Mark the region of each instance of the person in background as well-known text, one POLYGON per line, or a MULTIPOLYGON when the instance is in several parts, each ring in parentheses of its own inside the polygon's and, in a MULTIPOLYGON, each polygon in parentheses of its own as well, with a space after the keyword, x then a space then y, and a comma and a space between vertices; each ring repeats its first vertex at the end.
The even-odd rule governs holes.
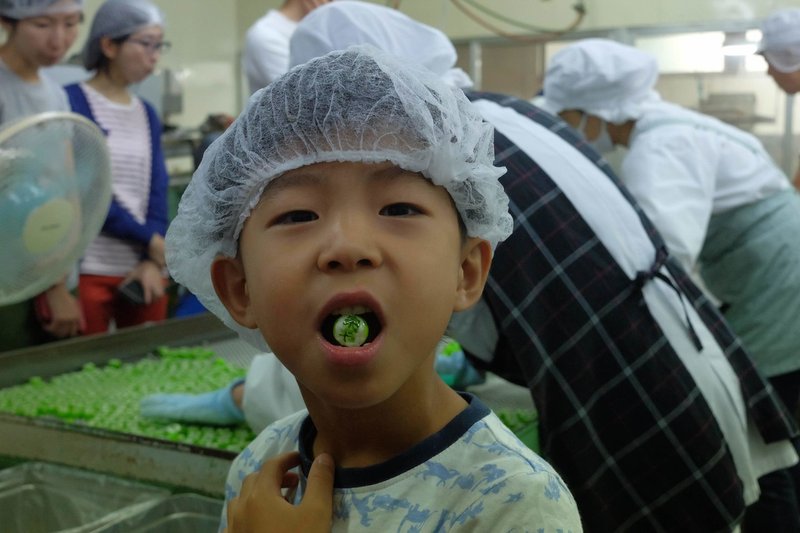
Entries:
POLYGON ((161 145, 162 126, 153 107, 131 92, 131 85, 140 82, 152 73, 162 52, 169 45, 164 39, 164 19, 160 10, 148 0, 106 0, 96 12, 83 53, 83 65, 94 74, 88 81, 66 87, 72 110, 94 121, 106 133, 112 168, 112 203, 101 233, 88 247, 81 262, 79 291, 81 304, 86 321, 86 334, 106 332, 113 321, 118 328, 166 319, 167 313, 164 243, 167 222, 167 195, 168 177, 161 145))
MULTIPOLYGON (((547 66, 544 84, 545 104, 584 135, 601 153, 621 144, 628 149, 622 164, 622 180, 664 237, 670 255, 678 259, 688 272, 696 265, 708 289, 723 304, 724 316, 752 354, 757 367, 768 379, 792 414, 800 407, 800 242, 800 196, 754 136, 712 118, 661 100, 654 88, 659 73, 656 58, 645 52, 607 39, 587 39, 567 46, 554 55, 547 66)), ((762 476, 760 483, 764 496, 746 516, 744 527, 751 531, 800 531, 800 508, 794 486, 799 479, 797 466, 762 476)))
POLYGON ((251 26, 246 33, 243 54, 243 68, 248 81, 249 89, 251 94, 267 85, 288 70, 288 48, 289 40, 298 22, 313 9, 332 0, 285 0, 279 9, 271 9, 251 26))
MULTIPOLYGON (((77 37, 80 24, 83 19, 82 0, 0 0, 0 23, 7 38, 0 48, 0 126, 27 116, 48 111, 69 111, 69 105, 63 89, 41 72, 41 68, 52 66, 61 61, 77 37)), ((77 299, 70 290, 69 273, 65 273, 64 279, 34 299, 0 308, 0 351, 15 349, 80 334, 82 325, 80 307, 77 299)))
MULTIPOLYGON (((550 533, 583 531, 575 502, 555 470, 517 439, 475 396, 454 392, 434 371, 435 350, 453 312, 474 305, 483 290, 494 247, 512 232, 507 197, 497 179, 505 170, 493 166, 492 129, 472 109, 464 95, 412 63, 402 62, 366 45, 326 55, 288 72, 251 98, 246 110, 208 151, 183 196, 167 235, 168 266, 175 280, 187 286, 217 316, 256 346, 271 349, 295 377, 307 408, 266 428, 233 462, 226 486, 226 502, 235 501, 246 476, 258 471, 265 460, 289 452, 296 452, 285 468, 300 465, 298 492, 292 502, 300 502, 311 462, 327 453, 337 465, 331 530, 394 531, 413 529, 517 530, 526 528, 550 533)), ((237 513, 223 513, 222 529, 237 530, 237 513)), ((280 494, 272 489, 263 498, 280 494)))
MULTIPOLYGON (((800 8, 784 8, 776 11, 763 20, 761 27, 762 38, 758 46, 756 53, 763 55, 768 65, 768 73, 780 88, 788 94, 793 95, 800 91, 800 8)), ((800 189, 800 167, 798 167, 793 180, 794 186, 800 189)))

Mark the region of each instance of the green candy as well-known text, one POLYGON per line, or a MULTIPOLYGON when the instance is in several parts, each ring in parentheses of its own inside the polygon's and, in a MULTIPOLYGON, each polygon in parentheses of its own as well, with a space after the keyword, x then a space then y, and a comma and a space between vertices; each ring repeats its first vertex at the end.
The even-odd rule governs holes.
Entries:
POLYGON ((369 333, 369 329, 365 320, 361 317, 357 315, 343 315, 338 318, 334 324, 333 333, 334 338, 343 346, 350 347, 362 346, 365 342, 369 333))

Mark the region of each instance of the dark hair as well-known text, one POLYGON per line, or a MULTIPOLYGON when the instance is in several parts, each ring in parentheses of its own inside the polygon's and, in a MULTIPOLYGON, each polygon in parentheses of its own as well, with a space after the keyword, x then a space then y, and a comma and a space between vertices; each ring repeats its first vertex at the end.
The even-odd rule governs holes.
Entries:
MULTIPOLYGON (((97 64, 95 68, 99 72, 105 72, 108 70, 110 63, 109 59, 106 57, 101 48, 97 64)), ((114 44, 120 45, 128 39, 130 38, 131 34, 127 35, 110 39, 114 44)))
POLYGON ((9 17, 2 15, 0 15, 0 21, 10 26, 11 26, 12 30, 16 27, 19 21, 19 19, 17 19, 9 17))

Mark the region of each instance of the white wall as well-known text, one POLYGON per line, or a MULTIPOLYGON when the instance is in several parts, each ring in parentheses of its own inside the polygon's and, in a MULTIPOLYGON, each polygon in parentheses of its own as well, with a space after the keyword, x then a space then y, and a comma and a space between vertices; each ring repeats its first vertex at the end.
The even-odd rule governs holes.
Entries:
MULTIPOLYGON (((178 125, 188 127, 199 125, 207 114, 215 112, 238 113, 242 100, 241 74, 239 66, 242 38, 249 25, 270 8, 278 7, 283 0, 155 0, 167 16, 167 39, 173 43, 172 50, 162 58, 162 65, 176 70, 184 84, 184 112, 172 119, 178 125)), ((800 6, 799 0, 585 0, 586 16, 578 29, 584 31, 629 26, 641 26, 711 24, 716 22, 755 20, 777 7, 800 6)), ((566 27, 576 19, 572 6, 577 0, 478 0, 481 4, 510 17, 535 25, 554 29, 566 27)), ((453 39, 492 35, 458 10, 450 0, 401 0, 400 9, 413 17, 442 29, 453 39)), ((102 0, 85 0, 86 20, 73 53, 82 47, 92 16, 102 0)), ((384 5, 394 3, 386 0, 367 0, 384 5)), ((499 24, 505 31, 518 32, 512 28, 499 24)))
MULTIPOLYGON (((586 15, 579 29, 584 30, 604 29, 627 26, 679 25, 760 18, 777 7, 800 6, 800 0, 584 0, 586 15)), ((577 0, 479 0, 480 4, 520 21, 533 25, 556 29, 566 27, 575 20, 575 12, 572 8, 577 0)), ((404 0, 399 4, 402 11, 417 19, 440 28, 452 38, 462 38, 492 34, 463 14, 450 0, 404 0)), ((511 31, 512 27, 499 25, 503 29, 511 31)), ((386 1, 370 0, 385 5, 386 1)))

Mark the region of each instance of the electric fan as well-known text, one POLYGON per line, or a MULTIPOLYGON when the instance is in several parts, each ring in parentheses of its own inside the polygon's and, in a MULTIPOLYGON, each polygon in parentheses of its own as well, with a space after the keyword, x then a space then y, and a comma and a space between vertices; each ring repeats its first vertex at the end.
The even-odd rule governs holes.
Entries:
POLYGON ((71 272, 88 244, 99 232, 107 214, 111 198, 110 162, 105 139, 100 129, 93 123, 80 115, 66 112, 50 112, 30 116, 0 127, 0 305, 15 303, 37 295, 71 272))

